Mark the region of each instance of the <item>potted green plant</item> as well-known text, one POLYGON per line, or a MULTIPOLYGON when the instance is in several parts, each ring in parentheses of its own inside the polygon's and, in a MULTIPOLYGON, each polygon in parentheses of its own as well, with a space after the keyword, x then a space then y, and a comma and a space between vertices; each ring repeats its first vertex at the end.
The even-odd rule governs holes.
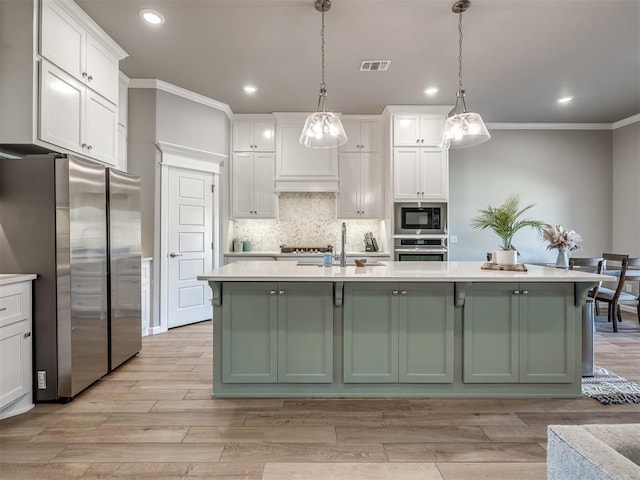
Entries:
POLYGON ((530 227, 539 231, 546 224, 540 221, 521 217, 536 204, 530 204, 523 208, 520 208, 520 194, 513 194, 508 196, 504 203, 496 208, 490 205, 485 209, 479 210, 480 214, 471 220, 471 225, 473 228, 493 230, 502 240, 502 250, 495 253, 498 258, 493 259, 496 263, 508 265, 513 265, 517 263, 517 252, 512 243, 513 236, 521 229, 525 227, 530 227))

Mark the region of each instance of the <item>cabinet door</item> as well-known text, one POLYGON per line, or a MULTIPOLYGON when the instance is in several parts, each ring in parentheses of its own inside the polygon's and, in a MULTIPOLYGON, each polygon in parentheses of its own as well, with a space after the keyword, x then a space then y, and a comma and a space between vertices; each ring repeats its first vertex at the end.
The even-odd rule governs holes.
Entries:
POLYGON ((420 165, 420 155, 421 149, 417 148, 399 148, 394 150, 394 200, 415 200, 420 199, 421 186, 420 165))
POLYGON ((114 104, 118 104, 119 86, 119 76, 118 59, 111 54, 104 46, 101 42, 96 39, 91 35, 87 34, 86 49, 86 69, 87 75, 86 80, 87 84, 90 88, 104 97, 114 104))
POLYGON ((264 121, 255 121, 253 124, 253 142, 256 151, 267 152, 275 152, 275 123, 272 121, 266 120, 264 121))
POLYGON ((253 207, 253 154, 249 153, 234 153, 232 159, 232 177, 231 192, 232 214, 232 218, 248 218, 252 217, 253 207))
POLYGON ((84 153, 81 145, 83 141, 84 92, 86 88, 78 81, 58 68, 43 60, 40 66, 40 104, 39 127, 39 138, 44 141, 75 152, 84 153))
POLYGON ((373 219, 382 218, 383 214, 383 195, 382 172, 382 155, 379 153, 362 153, 360 160, 360 213, 359 218, 368 218, 373 219))
POLYGON ((23 320, 0 328, 0 409, 30 392, 31 388, 31 337, 30 320, 23 320))
POLYGON ((402 114, 393 116, 393 146, 415 146, 420 144, 420 119, 418 114, 402 114))
POLYGON ((233 121, 233 142, 232 151, 252 151, 254 142, 253 133, 253 122, 249 121, 233 121))
POLYGON ((356 120, 343 120, 342 122, 345 132, 347 136, 347 142, 343 145, 339 147, 340 152, 361 152, 360 146, 361 142, 360 137, 360 121, 356 120))
POLYGON ((522 283, 520 287, 520 383, 570 383, 576 380, 575 350, 576 334, 576 322, 573 303, 573 285, 562 283, 522 283))
POLYGON ((361 218, 361 211, 360 196, 361 191, 360 184, 360 153, 341 153, 339 158, 340 166, 340 189, 338 197, 338 218, 361 218))
POLYGON ((420 197, 424 199, 433 200, 446 200, 448 195, 448 183, 447 152, 439 149, 425 149, 420 150, 420 197))
POLYGON ((275 160, 275 155, 272 153, 257 153, 253 155, 253 192, 254 206, 253 211, 255 212, 252 218, 276 218, 276 200, 274 180, 275 160))
POLYGON ((441 116, 421 115, 420 118, 420 130, 421 146, 427 146, 438 147, 440 143, 442 127, 443 127, 444 120, 441 116))
POLYGON ((366 152, 378 152, 381 150, 382 130, 380 122, 372 121, 363 121, 360 125, 360 143, 361 147, 360 150, 366 152))
POLYGON ((91 89, 86 89, 85 134, 84 143, 87 144, 85 154, 93 158, 112 165, 116 165, 117 147, 117 133, 118 129, 117 118, 117 107, 106 99, 95 93, 91 89))
POLYGON ((454 363, 454 332, 453 283, 409 283, 400 285, 399 315, 399 381, 410 383, 452 383, 454 363))
POLYGON ((518 290, 518 285, 513 283, 474 283, 468 290, 463 311, 463 382, 468 383, 517 383, 519 379, 519 344, 518 323, 519 295, 513 292, 518 290))
POLYGON ((86 32, 83 26, 72 17, 60 4, 53 0, 42 0, 41 7, 40 54, 78 80, 84 81, 83 73, 86 74, 84 59, 86 32))
POLYGON ((278 283, 278 383, 333 383, 333 283, 328 283, 278 283))
POLYGON ((344 383, 397 383, 398 379, 398 296, 391 293, 398 288, 395 284, 349 283, 344 286, 344 312, 343 379, 344 383))
POLYGON ((222 340, 222 381, 228 383, 277 383, 277 284, 268 282, 244 283, 225 282, 223 286, 222 299, 222 340))

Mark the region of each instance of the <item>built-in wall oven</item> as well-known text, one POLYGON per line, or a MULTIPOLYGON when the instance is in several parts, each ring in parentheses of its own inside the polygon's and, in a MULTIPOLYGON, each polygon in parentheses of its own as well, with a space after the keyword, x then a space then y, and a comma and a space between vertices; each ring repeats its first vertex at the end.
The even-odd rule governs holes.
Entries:
POLYGON ((447 261, 447 250, 446 241, 443 236, 442 238, 395 238, 394 243, 394 257, 395 261, 447 261))
POLYGON ((411 234, 415 235, 426 234, 446 234, 446 220, 447 216, 446 209, 446 204, 442 203, 395 203, 395 210, 394 233, 398 235, 403 234, 411 234))

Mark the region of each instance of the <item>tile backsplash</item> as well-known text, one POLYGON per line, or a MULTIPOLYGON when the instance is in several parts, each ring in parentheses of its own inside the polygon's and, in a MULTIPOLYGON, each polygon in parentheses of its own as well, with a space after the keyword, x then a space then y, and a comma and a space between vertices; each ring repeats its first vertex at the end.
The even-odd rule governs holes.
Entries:
MULTIPOLYGON (((336 196, 332 193, 280 193, 279 198, 279 218, 274 220, 236 220, 231 222, 234 231, 233 238, 252 241, 252 251, 279 251, 281 244, 296 245, 321 245, 332 244, 335 252, 340 250, 341 225, 343 220, 336 218, 336 196)), ((347 226, 347 251, 356 252, 365 250, 364 237, 364 232, 372 232, 382 247, 381 221, 377 220, 344 220, 347 226)))

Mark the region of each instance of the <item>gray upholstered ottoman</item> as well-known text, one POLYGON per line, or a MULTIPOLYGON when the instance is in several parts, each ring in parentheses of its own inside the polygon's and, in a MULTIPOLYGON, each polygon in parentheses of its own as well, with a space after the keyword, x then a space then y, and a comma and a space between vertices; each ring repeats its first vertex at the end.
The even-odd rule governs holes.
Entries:
POLYGON ((548 480, 593 480, 600 479, 623 480, 640 480, 640 424, 623 424, 601 425, 548 425, 548 439, 547 462, 548 480))

